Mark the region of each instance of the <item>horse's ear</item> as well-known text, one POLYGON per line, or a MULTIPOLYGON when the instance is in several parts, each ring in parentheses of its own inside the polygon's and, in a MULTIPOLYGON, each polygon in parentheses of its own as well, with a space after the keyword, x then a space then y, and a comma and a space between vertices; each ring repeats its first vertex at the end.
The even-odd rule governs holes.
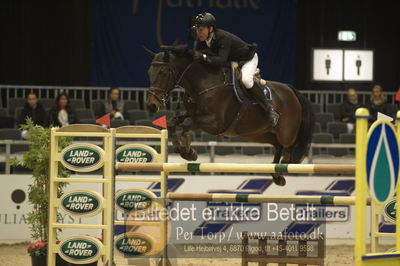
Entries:
POLYGON ((175 55, 181 56, 185 56, 187 53, 187 49, 188 51, 187 45, 185 45, 181 44, 181 45, 174 46, 171 50, 171 52, 175 55))
POLYGON ((142 47, 146 54, 147 54, 153 59, 156 53, 153 52, 144 46, 142 46, 142 47))
POLYGON ((160 48, 162 50, 170 50, 174 48, 174 46, 168 45, 161 45, 160 48))
POLYGON ((164 53, 163 60, 165 63, 169 63, 170 56, 169 55, 169 51, 165 51, 164 53))

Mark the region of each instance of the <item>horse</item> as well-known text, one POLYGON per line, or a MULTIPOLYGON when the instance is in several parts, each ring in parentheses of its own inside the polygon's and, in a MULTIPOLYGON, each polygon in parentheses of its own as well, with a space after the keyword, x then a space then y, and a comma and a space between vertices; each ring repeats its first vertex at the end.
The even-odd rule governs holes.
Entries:
MULTIPOLYGON (((184 88, 183 102, 185 109, 184 113, 169 120, 167 127, 172 140, 174 151, 180 154, 182 158, 191 161, 197 160, 197 153, 190 145, 191 141, 189 131, 200 130, 215 135, 220 135, 228 137, 235 137, 239 136, 251 142, 266 143, 273 145, 274 149, 273 163, 300 163, 308 153, 310 147, 315 119, 311 103, 300 92, 290 85, 278 82, 268 81, 266 85, 270 88, 274 97, 272 103, 280 116, 278 123, 272 126, 264 110, 257 105, 253 106, 241 104, 235 97, 232 91, 232 84, 227 81, 227 73, 223 68, 213 67, 204 63, 193 60, 193 49, 171 46, 158 53, 153 52, 144 47, 146 53, 150 55, 152 59, 148 72, 150 80, 146 104, 149 111, 155 113, 168 101, 169 93, 177 86, 184 88), (182 135, 177 135, 177 127, 182 127, 182 135)), ((287 183, 282 173, 272 173, 274 184, 282 186, 287 183)))

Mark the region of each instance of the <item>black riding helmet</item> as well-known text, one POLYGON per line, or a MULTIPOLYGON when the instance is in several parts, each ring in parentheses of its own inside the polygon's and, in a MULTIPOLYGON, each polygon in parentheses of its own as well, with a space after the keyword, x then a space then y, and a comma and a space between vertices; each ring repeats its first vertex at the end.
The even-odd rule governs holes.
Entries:
POLYGON ((211 27, 211 26, 215 28, 216 26, 216 20, 214 16, 210 13, 206 12, 202 13, 201 13, 196 16, 194 21, 194 25, 196 28, 203 27, 211 27))

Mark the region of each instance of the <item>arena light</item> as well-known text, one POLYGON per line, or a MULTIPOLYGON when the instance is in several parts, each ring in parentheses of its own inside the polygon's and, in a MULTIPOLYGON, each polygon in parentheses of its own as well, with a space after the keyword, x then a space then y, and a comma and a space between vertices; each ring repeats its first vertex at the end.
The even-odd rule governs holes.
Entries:
POLYGON ((338 31, 338 41, 356 41, 356 32, 354 31, 345 30, 341 31, 338 31))

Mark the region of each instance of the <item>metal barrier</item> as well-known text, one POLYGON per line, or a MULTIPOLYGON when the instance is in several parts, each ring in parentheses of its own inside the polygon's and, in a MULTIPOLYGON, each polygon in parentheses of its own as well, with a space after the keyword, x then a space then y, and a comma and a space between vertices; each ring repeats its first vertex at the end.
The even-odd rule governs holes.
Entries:
MULTIPOLYGON (((26 93, 32 91, 36 92, 40 99, 54 99, 59 92, 64 91, 73 99, 78 99, 85 100, 87 108, 91 108, 91 100, 102 100, 107 98, 107 92, 110 87, 86 87, 64 86, 34 86, 12 85, 0 85, 1 91, 3 92, 2 97, 6 97, 3 100, 3 106, 7 107, 5 100, 19 98, 25 98, 26 93)), ((346 96, 346 91, 330 91, 308 90, 301 90, 301 93, 305 95, 310 101, 321 106, 322 110, 326 110, 325 107, 329 104, 341 104, 346 96)), ((138 101, 141 105, 142 109, 144 104, 147 96, 147 88, 133 87, 120 87, 122 98, 127 101, 138 101)), ((176 88, 171 94, 167 105, 182 96, 183 96, 184 90, 180 88, 176 88)), ((366 104, 367 103, 371 93, 370 91, 358 91, 359 99, 362 104, 366 104)), ((385 94, 390 104, 396 104, 395 98, 396 92, 392 91, 385 91, 385 94)), ((2 106, 0 101, 0 107, 2 106)))
MULTIPOLYGON (((211 163, 215 162, 216 157, 217 157, 215 149, 218 147, 241 147, 239 148, 248 147, 273 147, 269 144, 264 144, 248 142, 220 142, 214 141, 202 142, 196 141, 191 143, 192 146, 197 147, 207 147, 208 149, 209 162, 211 163)), ((4 174, 11 174, 11 166, 9 162, 9 159, 14 156, 20 156, 22 153, 11 153, 11 149, 12 145, 20 145, 22 144, 29 145, 29 141, 21 140, 0 140, 0 147, 4 145, 5 146, 4 153, 4 157, 0 152, 0 163, 5 163, 5 167, 4 174)), ((313 148, 331 148, 335 149, 350 148, 355 148, 355 144, 351 144, 327 143, 312 143, 307 159, 307 163, 312 163, 314 155, 313 154, 313 148)), ((159 145, 159 142, 151 141, 142 141, 143 144, 156 146, 159 145)), ((97 145, 101 143, 97 141, 91 141, 89 140, 84 143, 89 143, 97 145)), ((131 142, 123 142, 122 140, 121 144, 128 144, 131 142)), ((171 141, 167 145, 172 145, 171 141)), ((75 141, 74 143, 79 143, 79 141, 75 141)))

